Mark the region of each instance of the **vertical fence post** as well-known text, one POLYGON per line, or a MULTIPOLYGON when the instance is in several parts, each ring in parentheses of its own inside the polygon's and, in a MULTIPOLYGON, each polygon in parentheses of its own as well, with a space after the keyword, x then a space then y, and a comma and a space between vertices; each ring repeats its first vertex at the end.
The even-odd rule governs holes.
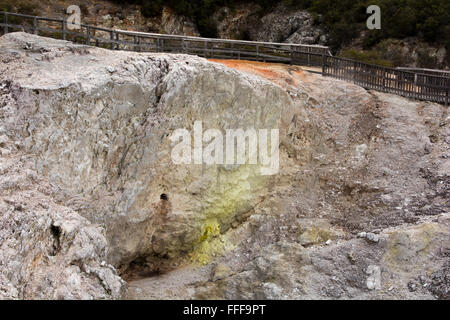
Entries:
POLYGON ((418 92, 417 87, 417 73, 414 73, 414 82, 412 90, 413 91, 412 95, 415 96, 420 94, 422 92, 418 92))
POLYGON ((110 36, 111 50, 115 49, 114 48, 114 35, 113 31, 110 31, 110 36))
POLYGON ((311 66, 311 53, 310 55, 311 51, 311 47, 308 47, 308 54, 307 56, 308 60, 307 64, 308 62, 308 66, 311 66))
POLYGON ((446 93, 445 102, 445 106, 448 106, 449 104, 449 90, 450 89, 446 88, 446 93))
POLYGON ((86 44, 90 45, 90 27, 88 24, 86 31, 86 44))
POLYGON ((290 61, 290 65, 294 64, 293 63, 293 47, 291 44, 289 47, 290 53, 289 51, 290 61))
POLYGON ((7 34, 8 32, 8 25, 7 27, 8 22, 7 19, 8 13, 5 12, 4 15, 4 34, 7 34))
POLYGON ((37 18, 37 17, 34 17, 33 20, 33 33, 36 35, 38 35, 37 18))
POLYGON ((66 40, 66 22, 65 18, 63 18, 62 23, 62 39, 65 40, 66 40))
POLYGON ((326 74, 326 57, 324 53, 322 53, 322 76, 325 76, 326 74))
POLYGON ((120 49, 119 38, 119 33, 116 32, 116 50, 119 50, 120 49))

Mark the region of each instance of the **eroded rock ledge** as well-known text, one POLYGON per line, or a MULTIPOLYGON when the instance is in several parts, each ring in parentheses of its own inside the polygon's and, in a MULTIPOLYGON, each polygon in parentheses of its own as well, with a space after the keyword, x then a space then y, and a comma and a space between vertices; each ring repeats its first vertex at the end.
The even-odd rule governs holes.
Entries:
POLYGON ((367 91, 355 85, 306 73, 298 67, 275 65, 225 65, 186 55, 144 54, 104 50, 20 33, 11 33, 0 38, 0 213, 1 232, 0 255, 0 295, 10 298, 115 298, 124 296, 125 285, 118 274, 128 279, 145 276, 153 278, 129 282, 128 298, 186 298, 201 297, 234 298, 448 298, 448 254, 450 230, 448 212, 448 114, 444 106, 367 91), (195 120, 202 120, 204 128, 280 128, 280 173, 273 176, 261 176, 257 166, 178 166, 171 162, 169 135, 177 128, 191 129, 195 120), (363 231, 377 236, 357 237, 363 231))

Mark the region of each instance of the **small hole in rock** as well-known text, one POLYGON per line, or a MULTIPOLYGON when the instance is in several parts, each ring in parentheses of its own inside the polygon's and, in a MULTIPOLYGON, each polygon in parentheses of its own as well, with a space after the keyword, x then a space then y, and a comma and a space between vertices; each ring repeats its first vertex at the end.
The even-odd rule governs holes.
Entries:
POLYGON ((168 197, 167 194, 164 193, 160 195, 160 199, 166 201, 168 201, 168 197))
POLYGON ((58 226, 56 226, 52 225, 50 229, 52 235, 54 239, 52 249, 50 253, 51 256, 55 256, 60 249, 61 243, 60 245, 61 228, 58 226))
POLYGON ((438 141, 438 137, 435 135, 430 135, 429 138, 431 142, 432 143, 436 143, 438 141))
POLYGON ((52 235, 56 238, 54 239, 59 239, 61 232, 61 231, 60 227, 52 225, 51 227, 51 231, 52 235))

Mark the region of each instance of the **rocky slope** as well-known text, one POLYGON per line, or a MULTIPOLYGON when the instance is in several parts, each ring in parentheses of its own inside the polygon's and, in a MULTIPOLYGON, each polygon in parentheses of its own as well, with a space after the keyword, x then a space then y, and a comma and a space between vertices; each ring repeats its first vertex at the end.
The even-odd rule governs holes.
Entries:
POLYGON ((1 259, 0 294, 7 298, 267 298, 271 299, 338 298, 448 298, 450 233, 449 196, 449 119, 446 107, 365 90, 357 86, 304 72, 300 67, 231 61, 211 61, 187 55, 149 54, 110 51, 14 32, 0 38, 0 136, 1 172, 0 185, 1 259), (280 170, 278 175, 260 176, 259 165, 177 165, 172 162, 169 136, 178 128, 192 129, 195 120, 202 120, 204 128, 278 128, 280 132, 280 170), (117 274, 130 282, 126 294, 124 284, 117 274))
POLYGON ((324 31, 313 25, 313 19, 311 14, 303 10, 290 10, 280 4, 272 11, 261 15, 261 8, 257 5, 250 3, 244 3, 232 9, 224 6, 215 12, 213 19, 218 30, 218 37, 228 39, 243 39, 256 41, 296 43, 299 44, 318 44, 325 45, 327 41, 327 37, 324 31))

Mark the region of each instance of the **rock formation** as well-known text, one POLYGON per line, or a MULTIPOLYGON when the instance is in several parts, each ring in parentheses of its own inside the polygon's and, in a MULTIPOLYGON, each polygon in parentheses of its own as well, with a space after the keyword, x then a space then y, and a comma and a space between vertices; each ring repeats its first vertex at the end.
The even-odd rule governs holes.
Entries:
POLYGON ((231 61, 209 61, 195 56, 113 51, 13 32, 0 38, 0 233, 0 295, 5 298, 243 298, 277 299, 330 298, 448 298, 448 264, 450 243, 448 133, 449 118, 445 106, 366 90, 356 85, 303 72, 300 67, 231 61), (260 176, 260 165, 177 165, 171 161, 171 134, 180 127, 192 131, 195 120, 201 120, 204 128, 278 128, 280 133, 280 169, 277 175, 260 176), (118 275, 130 282, 126 294, 124 282, 118 275))
POLYGON ((261 8, 257 5, 250 3, 238 5, 234 10, 227 7, 223 7, 214 14, 214 20, 217 26, 219 38, 236 39, 243 38, 247 40, 271 42, 283 42, 301 44, 326 44, 327 38, 323 30, 313 25, 313 18, 309 12, 302 10, 289 10, 282 5, 277 6, 274 10, 265 14, 260 14, 261 8))
POLYGON ((170 34, 192 36, 200 36, 196 26, 191 20, 186 17, 175 14, 171 8, 165 7, 163 10, 161 18, 161 33, 170 34))

